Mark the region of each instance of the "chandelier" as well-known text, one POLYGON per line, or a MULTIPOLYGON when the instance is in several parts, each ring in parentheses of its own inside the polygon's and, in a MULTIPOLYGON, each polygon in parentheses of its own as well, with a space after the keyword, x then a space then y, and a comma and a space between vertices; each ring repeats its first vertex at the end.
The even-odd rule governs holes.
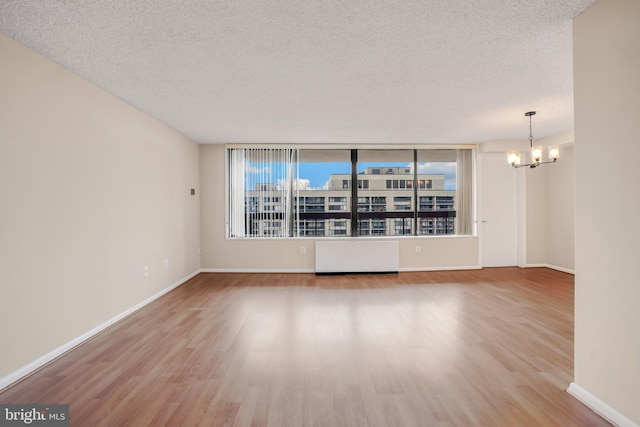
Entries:
POLYGON ((517 168, 524 167, 535 168, 543 164, 553 163, 557 162, 559 155, 559 146, 552 146, 548 148, 548 161, 543 161, 542 148, 541 146, 533 146, 533 139, 532 132, 531 117, 537 113, 535 111, 525 112, 525 116, 529 118, 529 126, 530 134, 529 138, 532 162, 527 164, 521 164, 521 160, 520 153, 513 151, 507 153, 509 163, 512 167, 517 168))

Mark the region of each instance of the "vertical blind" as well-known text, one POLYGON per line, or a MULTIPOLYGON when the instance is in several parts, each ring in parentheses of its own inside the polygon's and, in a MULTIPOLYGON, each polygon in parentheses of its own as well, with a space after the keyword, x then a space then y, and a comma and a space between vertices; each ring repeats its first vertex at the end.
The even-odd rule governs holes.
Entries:
POLYGON ((463 235, 473 235, 473 227, 473 162, 472 151, 468 149, 457 149, 457 159, 456 164, 457 168, 456 179, 456 188, 457 192, 456 197, 458 215, 457 216, 458 225, 456 234, 463 235))
POLYGON ((235 148, 229 150, 229 237, 249 237, 253 238, 270 237, 286 237, 293 236, 294 192, 297 188, 297 166, 298 150, 287 148, 235 148))

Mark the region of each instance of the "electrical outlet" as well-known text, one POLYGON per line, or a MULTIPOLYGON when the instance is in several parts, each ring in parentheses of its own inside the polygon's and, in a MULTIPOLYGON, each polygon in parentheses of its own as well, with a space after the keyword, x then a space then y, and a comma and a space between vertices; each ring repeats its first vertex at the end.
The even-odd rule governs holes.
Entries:
POLYGON ((416 245, 415 250, 416 253, 421 253, 421 247, 420 245, 416 245))
POLYGON ((149 268, 148 266, 144 266, 144 276, 147 277, 149 276, 149 268))
POLYGON ((306 252, 306 247, 302 246, 304 247, 300 247, 300 254, 305 254, 306 252))
POLYGON ((201 248, 198 249, 198 254, 201 255, 202 251, 201 252, 201 248))
POLYGON ((164 259, 164 268, 167 269, 168 269, 169 265, 169 261, 168 259, 164 259))

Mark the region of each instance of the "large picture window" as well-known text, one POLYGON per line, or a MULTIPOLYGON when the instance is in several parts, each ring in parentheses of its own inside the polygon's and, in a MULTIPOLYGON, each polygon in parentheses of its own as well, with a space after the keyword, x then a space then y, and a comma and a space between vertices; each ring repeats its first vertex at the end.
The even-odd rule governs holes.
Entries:
POLYGON ((232 238, 262 238, 348 236, 464 235, 473 234, 472 190, 473 186, 473 149, 317 149, 295 148, 229 148, 227 152, 229 192, 228 205, 228 236, 232 238))

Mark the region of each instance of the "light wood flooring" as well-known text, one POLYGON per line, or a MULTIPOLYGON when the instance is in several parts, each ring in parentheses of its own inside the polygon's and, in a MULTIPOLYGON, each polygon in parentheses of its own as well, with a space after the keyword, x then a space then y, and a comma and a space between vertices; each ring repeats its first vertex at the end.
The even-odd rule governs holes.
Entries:
POLYGON ((573 379, 573 276, 547 269, 500 268, 469 271, 404 273, 390 275, 317 276, 310 274, 201 274, 0 394, 1 403, 69 403, 72 426, 563 426, 606 426, 610 425, 564 391, 573 379))

